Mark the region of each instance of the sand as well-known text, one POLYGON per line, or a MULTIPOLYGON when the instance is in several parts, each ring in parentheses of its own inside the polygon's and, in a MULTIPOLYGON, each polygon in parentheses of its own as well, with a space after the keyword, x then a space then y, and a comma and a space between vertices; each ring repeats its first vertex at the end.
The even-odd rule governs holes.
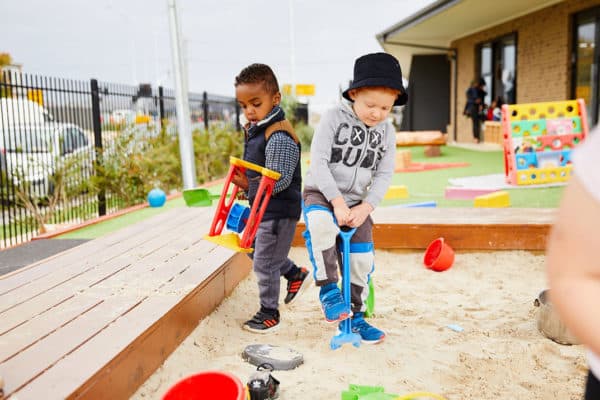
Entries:
MULTIPOLYGON (((291 347, 303 354, 305 363, 293 370, 273 372, 274 376, 281 381, 281 399, 339 399, 350 384, 383 386, 388 393, 405 394, 417 391, 434 392, 448 399, 581 399, 587 370, 583 346, 561 346, 537 332, 534 300, 547 285, 544 270, 544 255, 520 251, 458 253, 451 269, 441 273, 428 270, 422 266, 422 252, 377 251, 374 279, 376 297, 375 316, 369 321, 387 333, 384 343, 356 348, 348 344, 335 351, 328 346, 337 326, 325 323, 318 301, 318 290, 313 284, 295 304, 280 308, 282 317, 280 330, 267 335, 259 335, 241 330, 241 324, 258 309, 257 289, 254 273, 241 282, 232 295, 204 320, 134 395, 132 399, 159 399, 171 386, 184 377, 206 370, 229 371, 245 383, 256 367, 242 360, 241 353, 247 345, 259 343, 291 347), (458 325, 462 332, 451 329, 447 325, 458 325)), ((293 248, 290 257, 304 265, 308 265, 306 249, 293 248)))

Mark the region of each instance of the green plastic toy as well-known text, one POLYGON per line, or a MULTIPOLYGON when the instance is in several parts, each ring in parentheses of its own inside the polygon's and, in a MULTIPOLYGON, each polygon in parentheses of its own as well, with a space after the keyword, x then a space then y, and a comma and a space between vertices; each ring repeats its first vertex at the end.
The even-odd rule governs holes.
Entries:
POLYGON ((381 386, 371 386, 350 384, 348 390, 341 393, 341 400, 414 400, 428 398, 428 399, 443 400, 447 400, 443 396, 429 392, 414 392, 403 395, 392 394, 390 393, 385 393, 385 389, 381 386))
POLYGON ((389 394, 384 392, 385 389, 381 386, 374 386, 360 385, 350 384, 348 390, 342 392, 341 396, 341 400, 391 400, 395 399, 399 396, 395 394, 389 394))
POLYGON ((195 188, 193 189, 185 189, 183 192, 183 197, 185 202, 187 206, 192 207, 210 207, 212 204, 212 200, 217 199, 222 195, 216 194, 211 193, 208 189, 202 188, 195 188))
POLYGON ((371 317, 374 315, 375 303, 375 291, 372 276, 369 280, 369 294, 366 300, 366 304, 365 317, 371 317))

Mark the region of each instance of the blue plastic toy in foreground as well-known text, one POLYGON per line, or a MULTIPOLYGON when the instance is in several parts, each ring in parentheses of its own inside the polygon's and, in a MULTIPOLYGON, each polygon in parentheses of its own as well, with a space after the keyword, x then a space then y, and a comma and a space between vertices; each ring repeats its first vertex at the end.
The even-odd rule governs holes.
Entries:
MULTIPOLYGON (((343 253, 342 252, 343 270, 343 274, 342 289, 344 302, 349 305, 351 300, 350 296, 351 292, 350 271, 350 240, 357 228, 353 228, 346 231, 342 229, 339 234, 342 239, 343 253)), ((333 350, 340 348, 344 343, 352 343, 355 347, 359 347, 361 343, 361 336, 357 333, 352 332, 351 325, 351 319, 349 318, 341 322, 340 327, 341 327, 340 332, 333 337, 330 342, 330 348, 333 350)))

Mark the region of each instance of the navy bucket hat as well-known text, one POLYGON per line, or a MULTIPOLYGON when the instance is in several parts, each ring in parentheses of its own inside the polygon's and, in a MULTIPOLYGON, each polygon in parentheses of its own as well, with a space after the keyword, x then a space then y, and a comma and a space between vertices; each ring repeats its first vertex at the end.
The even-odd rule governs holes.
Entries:
POLYGON ((354 66, 354 75, 353 80, 349 88, 342 93, 343 97, 352 102, 352 100, 349 95, 350 90, 365 87, 373 87, 378 86, 391 88, 401 91, 394 103, 394 106, 398 106, 405 105, 409 98, 403 85, 401 68, 397 59, 388 53, 380 52, 378 53, 373 53, 362 56, 356 59, 354 66))

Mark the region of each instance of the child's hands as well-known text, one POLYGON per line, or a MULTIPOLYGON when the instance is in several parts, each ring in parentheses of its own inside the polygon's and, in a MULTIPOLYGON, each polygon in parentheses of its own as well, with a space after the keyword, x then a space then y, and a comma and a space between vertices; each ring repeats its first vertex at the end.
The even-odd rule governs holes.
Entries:
POLYGON ((334 214, 336 218, 337 222, 340 227, 348 224, 348 219, 350 215, 350 210, 343 199, 343 197, 339 197, 332 200, 331 203, 333 207, 334 214))
POLYGON ((351 227, 357 227, 361 226, 373 210, 373 207, 368 203, 364 202, 355 206, 350 209, 350 214, 347 220, 347 225, 351 227))
POLYGON ((234 174, 232 178, 232 182, 240 188, 245 191, 248 189, 248 181, 247 177, 244 172, 243 172, 238 169, 236 169, 234 174))
POLYGON ((334 207, 334 213, 337 220, 339 226, 344 226, 349 225, 348 223, 348 219, 350 215, 350 210, 344 203, 344 206, 336 207, 334 207))

